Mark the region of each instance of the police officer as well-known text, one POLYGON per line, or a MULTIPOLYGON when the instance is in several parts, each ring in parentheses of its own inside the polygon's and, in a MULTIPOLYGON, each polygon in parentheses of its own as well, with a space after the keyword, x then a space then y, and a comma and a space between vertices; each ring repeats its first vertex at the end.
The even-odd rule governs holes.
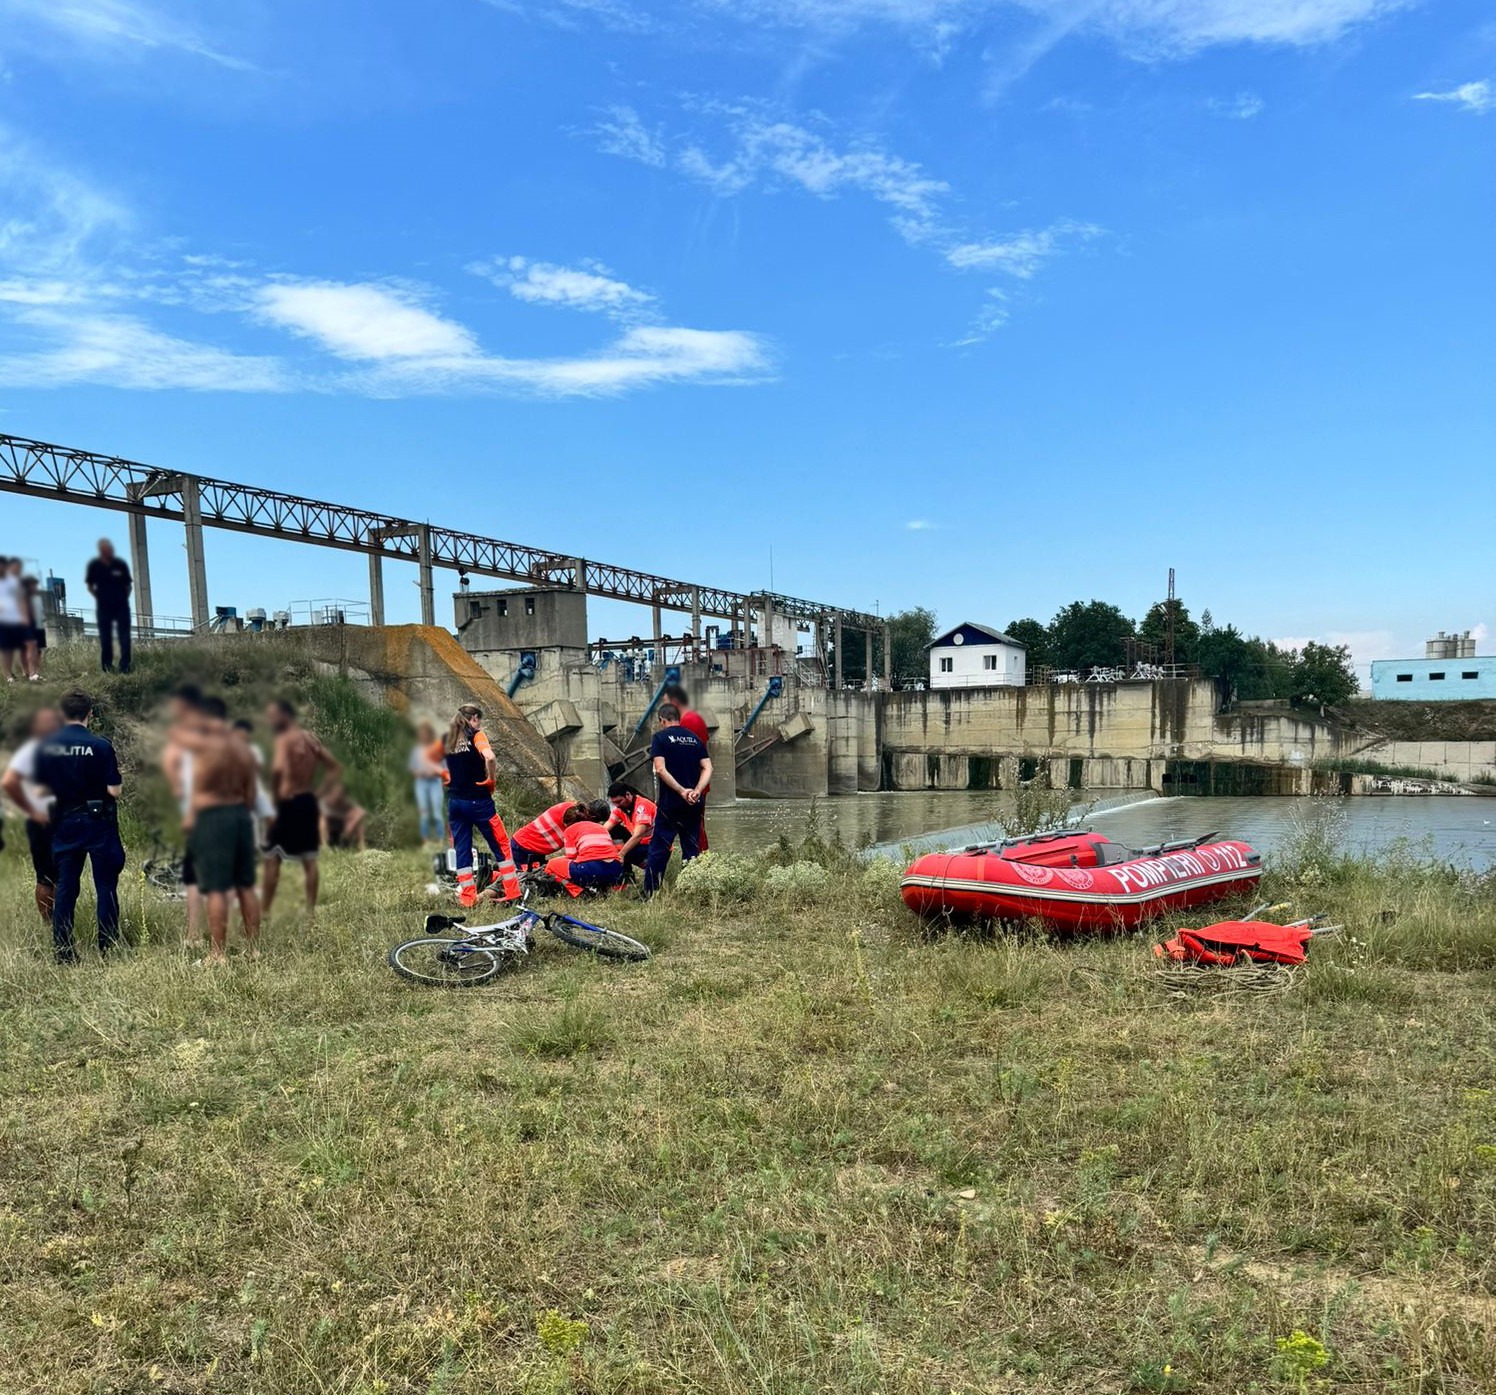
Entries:
POLYGON ((55 734, 43 740, 36 754, 36 782, 50 790, 54 798, 52 815, 56 886, 52 920, 55 952, 59 964, 77 962, 73 936, 74 915, 85 858, 91 860, 97 903, 99 951, 108 952, 119 940, 119 908, 117 885, 126 858, 117 825, 116 804, 123 783, 112 743, 88 730, 93 705, 88 694, 75 689, 63 695, 59 705, 65 724, 55 734))

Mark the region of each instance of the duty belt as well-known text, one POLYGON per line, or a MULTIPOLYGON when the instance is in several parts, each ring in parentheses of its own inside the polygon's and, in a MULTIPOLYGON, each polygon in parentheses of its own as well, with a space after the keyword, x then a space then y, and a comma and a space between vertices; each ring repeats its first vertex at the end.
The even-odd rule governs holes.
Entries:
POLYGON ((93 818, 114 818, 116 811, 116 806, 113 800, 88 800, 54 811, 52 816, 54 823, 60 823, 67 818, 77 814, 85 814, 93 818))

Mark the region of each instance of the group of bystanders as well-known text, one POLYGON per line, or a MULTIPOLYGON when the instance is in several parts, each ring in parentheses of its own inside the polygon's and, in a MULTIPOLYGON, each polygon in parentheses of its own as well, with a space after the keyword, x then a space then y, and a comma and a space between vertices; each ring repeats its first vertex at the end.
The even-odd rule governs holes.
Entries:
MULTIPOLYGON (((230 721, 225 702, 186 682, 170 695, 162 768, 179 809, 186 848, 181 871, 187 899, 187 944, 202 949, 207 922, 207 963, 223 962, 231 907, 238 905, 249 955, 257 956, 261 918, 274 903, 283 863, 296 862, 303 867, 307 912, 314 912, 319 892, 318 853, 329 832, 336 843, 362 847, 364 814, 343 788, 340 764, 300 722, 290 702, 274 701, 266 711, 274 748, 267 773, 249 720, 230 721), (263 886, 257 889, 257 861, 264 858, 263 886)), ((118 882, 127 860, 119 832, 117 803, 123 783, 116 752, 109 741, 89 730, 94 701, 76 689, 34 716, 29 739, 15 752, 0 782, 0 789, 25 817, 38 913, 50 924, 58 962, 75 962, 74 918, 84 864, 90 862, 97 900, 98 948, 107 955, 120 941, 118 882)))

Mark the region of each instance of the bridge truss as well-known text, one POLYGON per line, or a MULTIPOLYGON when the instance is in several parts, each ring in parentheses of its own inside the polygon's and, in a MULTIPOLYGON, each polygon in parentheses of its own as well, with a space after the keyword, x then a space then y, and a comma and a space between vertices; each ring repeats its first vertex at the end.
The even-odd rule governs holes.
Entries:
POLYGON ((354 507, 158 467, 88 451, 0 433, 0 490, 33 497, 122 511, 130 515, 131 549, 136 571, 137 610, 148 618, 151 612, 144 520, 151 518, 181 522, 186 530, 193 625, 197 629, 210 624, 202 530, 211 527, 363 553, 370 557, 371 619, 383 623, 382 559, 410 562, 420 566, 423 623, 435 624, 434 567, 537 586, 579 590, 587 595, 650 606, 659 636, 661 610, 687 611, 698 634, 702 617, 726 619, 736 626, 777 615, 820 627, 861 632, 868 638, 883 631, 885 621, 864 612, 770 592, 740 593, 354 507))

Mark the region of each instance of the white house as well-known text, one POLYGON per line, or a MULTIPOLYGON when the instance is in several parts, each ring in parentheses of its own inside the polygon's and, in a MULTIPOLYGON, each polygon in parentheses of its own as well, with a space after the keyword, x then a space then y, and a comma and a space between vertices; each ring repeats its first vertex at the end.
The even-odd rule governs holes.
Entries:
POLYGON ((960 687, 1023 686, 1026 682, 1026 652, 1023 645, 997 630, 968 622, 964 623, 936 638, 929 647, 929 684, 932 689, 960 687))

